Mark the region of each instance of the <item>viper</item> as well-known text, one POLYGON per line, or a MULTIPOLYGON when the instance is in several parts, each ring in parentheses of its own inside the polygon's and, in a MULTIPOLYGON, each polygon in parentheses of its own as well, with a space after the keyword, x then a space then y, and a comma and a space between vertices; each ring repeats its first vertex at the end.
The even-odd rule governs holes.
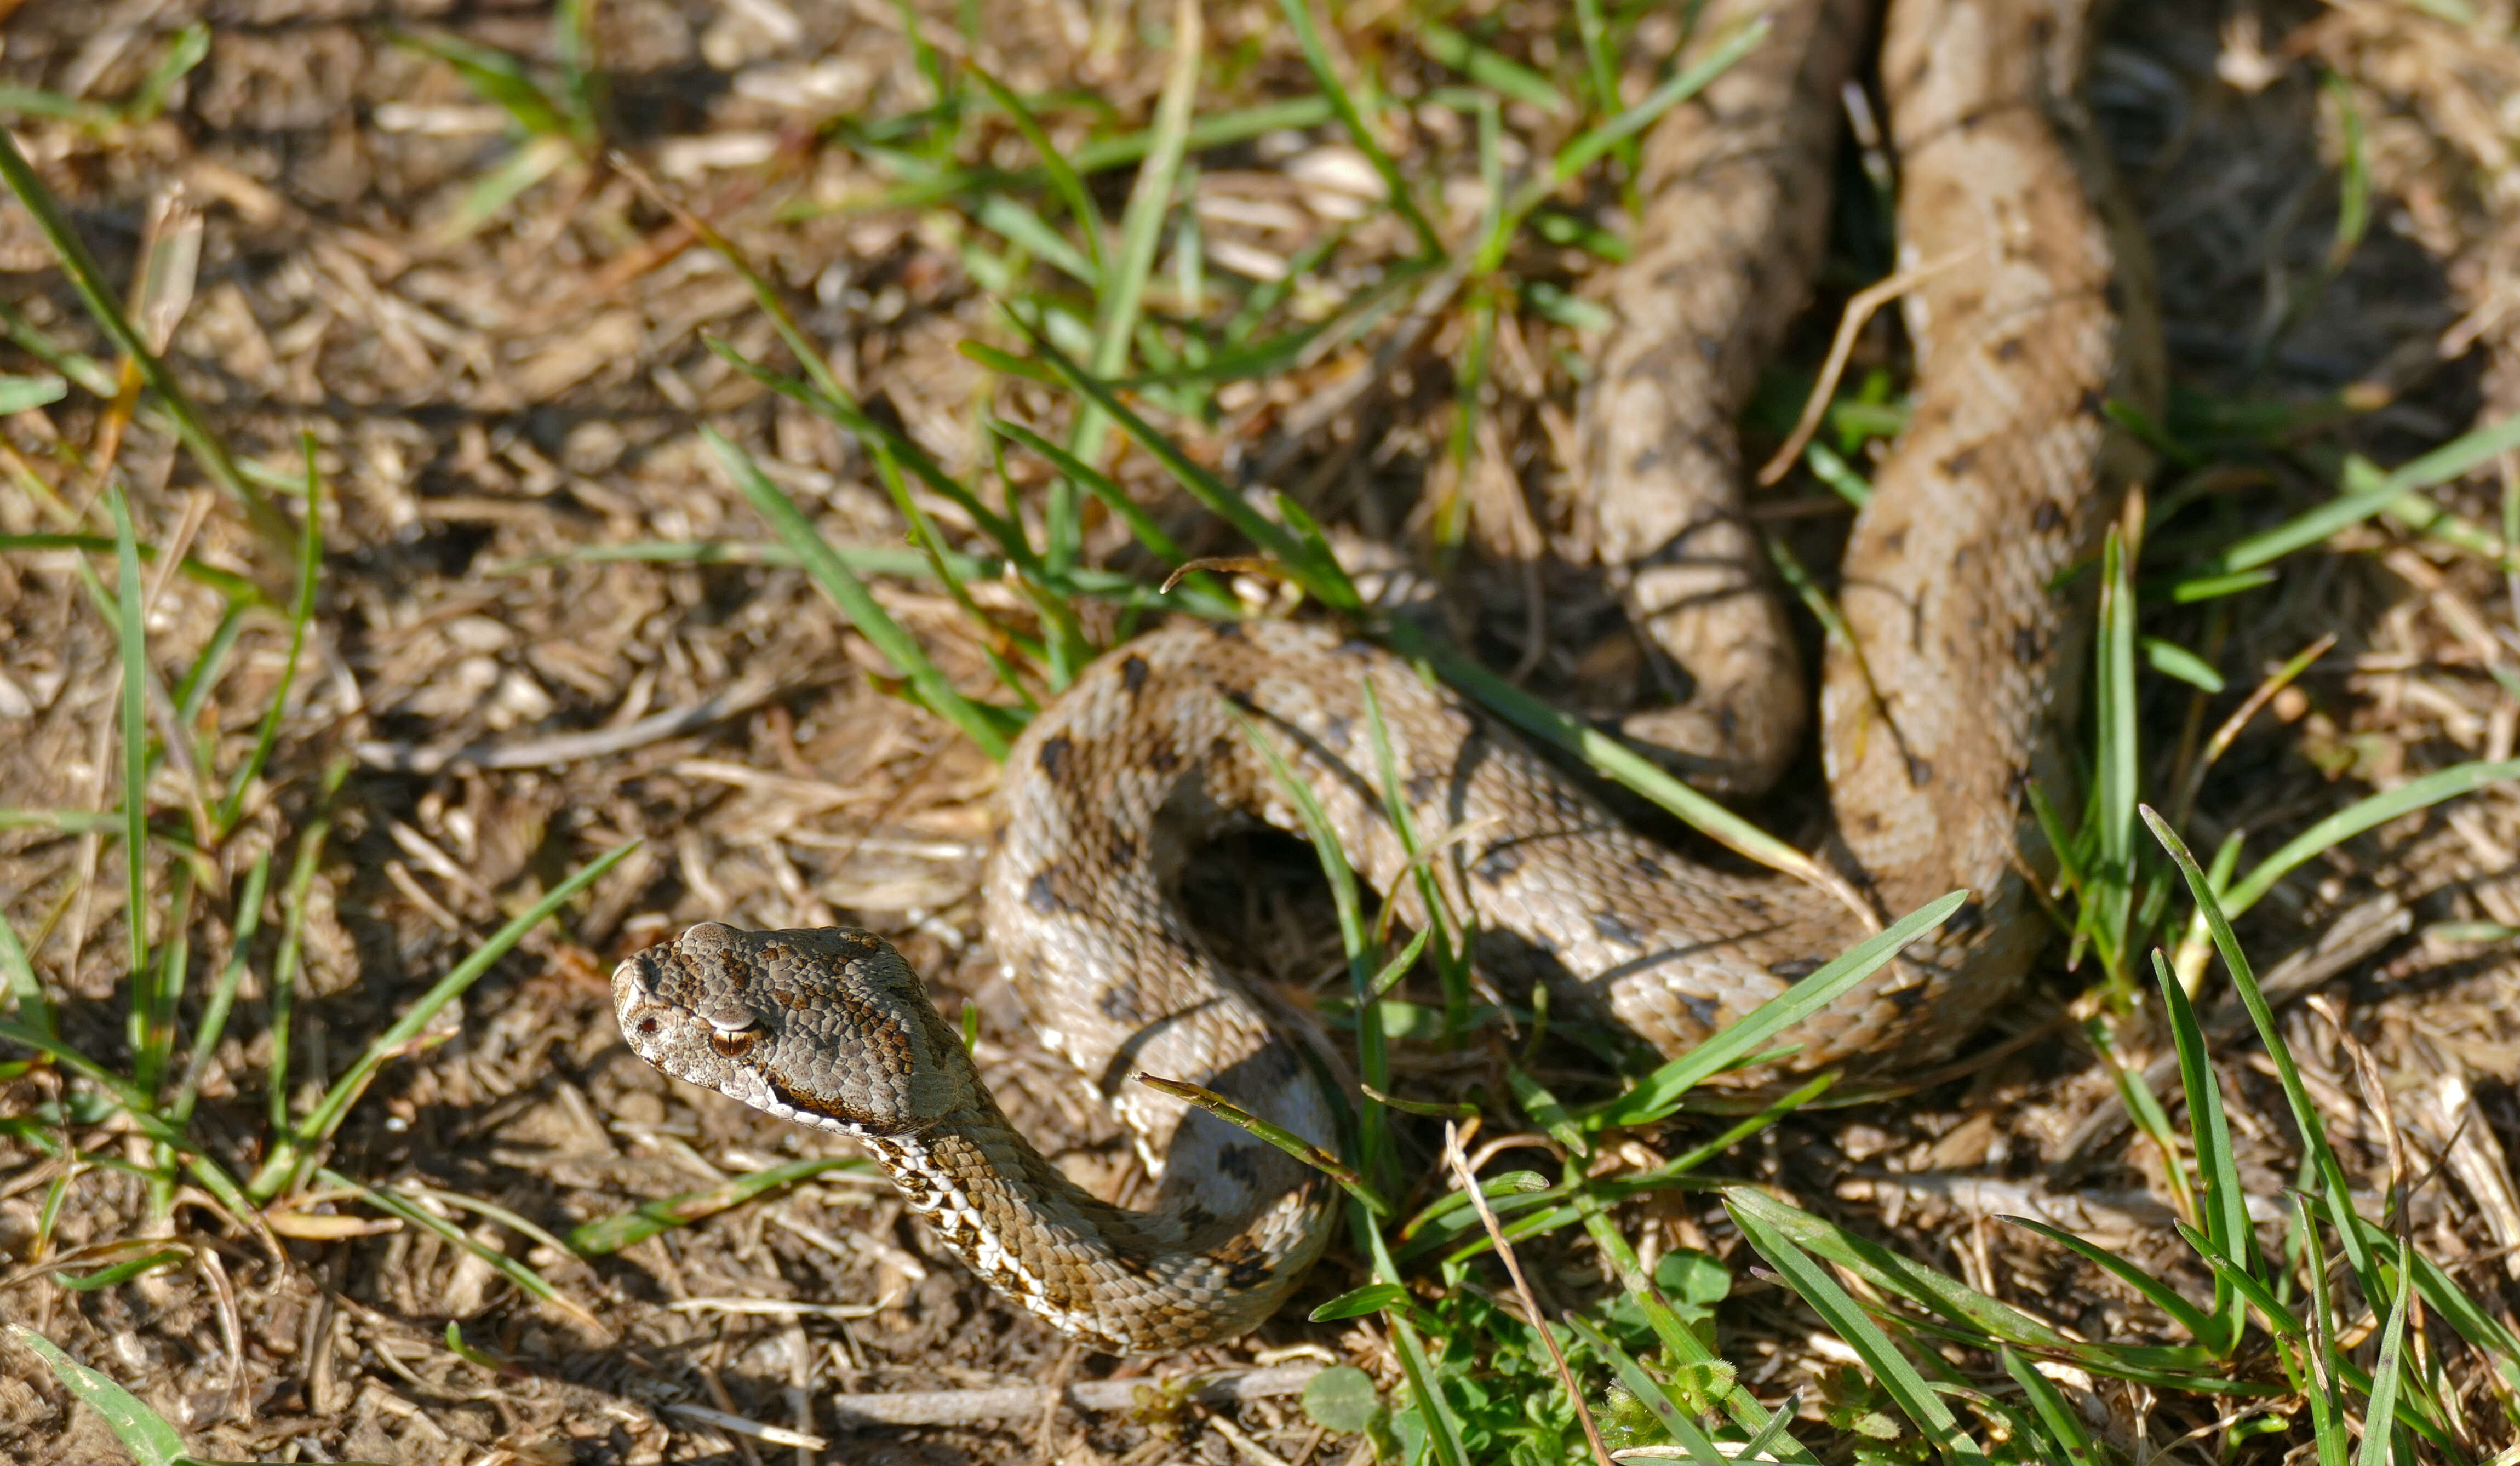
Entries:
MULTIPOLYGON (((1068 1179, 1010 1124, 918 977, 884 941, 857 929, 747 932, 709 922, 621 963, 612 986, 631 1048, 672 1076, 860 1141, 976 1272, 1063 1332, 1104 1352, 1169 1352, 1240 1334, 1271 1314, 1326 1244, 1337 1192, 1323 1175, 1210 1114, 1131 1081, 1143 1073, 1194 1083, 1316 1145, 1334 1149, 1333 1110, 1289 1031, 1200 944, 1174 892, 1187 854, 1232 823, 1305 827, 1251 734, 1283 754, 1364 879, 1423 920, 1394 802, 1427 842, 1444 901, 1475 920, 1474 961, 1499 984, 1543 984, 1561 1005, 1679 1055, 1868 934, 1869 924, 1818 884, 1717 868, 1629 831, 1586 789, 1467 702, 1350 627, 1256 621, 1170 624, 1105 653, 1032 721, 1012 751, 996 797, 1000 833, 982 878, 986 935, 1039 1032, 1130 1125, 1158 1190, 1146 1211, 1114 1207, 1068 1179)), ((1834 830, 1817 854, 1886 916, 1966 887, 1968 904, 1844 1000, 1783 1034, 1787 1068, 1907 1073, 1949 1056, 2017 986, 2048 933, 2025 882, 2049 862, 2025 800, 2032 782, 2059 791, 2091 610, 2076 577, 2146 459, 2103 408, 2156 405, 2162 370, 2141 244, 2118 215, 2079 95, 2091 21, 2080 0, 1892 0, 1879 52, 1916 373, 1908 424, 1877 465, 1840 564, 1842 639, 1826 649, 1817 709, 1834 830)), ((1735 421, 1821 257, 1840 93, 1868 20, 1865 0, 1706 6, 1701 36, 1765 12, 1772 33, 1647 138, 1637 251, 1608 284, 1613 327, 1583 405, 1590 540, 1682 696, 1627 725, 1726 791, 1749 791, 1778 775, 1807 721, 1794 645, 1742 518, 1735 421)))

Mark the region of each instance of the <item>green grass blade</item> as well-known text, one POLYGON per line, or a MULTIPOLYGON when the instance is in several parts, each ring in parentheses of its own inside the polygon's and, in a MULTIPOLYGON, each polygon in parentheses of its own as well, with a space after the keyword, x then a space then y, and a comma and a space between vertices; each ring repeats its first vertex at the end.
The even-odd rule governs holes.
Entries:
POLYGON ((1746 1240, 1777 1269, 1786 1286, 1817 1311, 1839 1338, 1858 1353, 1882 1388, 1945 1457, 1953 1463, 1985 1461, 1985 1454, 1906 1356, 1831 1276, 1782 1232, 1769 1226, 1752 1212, 1736 1205, 1740 1192, 1727 1196, 1727 1207, 1746 1240))
POLYGON ((22 1324, 9 1324, 10 1335, 20 1344, 40 1355, 68 1392, 95 1410, 141 1466, 177 1466, 188 1457, 183 1441, 170 1423, 112 1379, 76 1361, 41 1334, 22 1324))
POLYGON ((1613 1340, 1580 1314, 1568 1312, 1564 1321, 1596 1355, 1608 1362, 1627 1389, 1651 1413, 1673 1441, 1683 1446, 1695 1466, 1727 1466, 1727 1459, 1690 1418, 1690 1413, 1670 1391, 1613 1340))
POLYGON ((891 453, 878 447, 871 456, 878 477, 909 527, 913 544, 928 556, 930 569, 968 622, 981 634, 975 640, 1001 686, 1013 694, 1029 714, 1038 706, 999 645, 1004 643, 1037 663, 1046 663, 1053 690, 1064 689, 1082 659, 1090 655, 1070 610, 1055 598, 1046 598, 1043 621, 1050 634, 1046 644, 1041 641, 1012 633, 978 605, 962 577, 944 557, 943 544, 930 519, 912 495, 891 453))
POLYGON ((2335 499, 2276 527, 2239 542, 2219 557, 2222 570, 2243 571, 2324 540, 2340 530, 2390 509, 2403 494, 2448 483, 2520 446, 2520 414, 2470 432, 2386 473, 2363 458, 2348 455, 2341 473, 2342 493, 2335 499))
POLYGON ((0 975, 5 975, 9 992, 15 1000, 17 1017, 35 1031, 50 1036, 56 1032, 54 1012, 29 955, 4 912, 0 912, 0 975))
MULTIPOLYGON (((2258 1268, 2258 1255, 2218 1080, 2213 1071, 2203 1031, 2187 996, 2157 948, 2151 956, 2163 999, 2165 1018, 2175 1040, 2194 1150, 2203 1181, 2201 1210, 2210 1250, 2237 1268, 2254 1273, 2258 1268)), ((2200 1337, 2221 1356, 2227 1357, 2238 1342, 2237 1319, 2230 1314, 2231 1291, 2217 1273, 2216 1314, 2224 1320, 2217 1335, 2200 1337)))
POLYGON ((699 432, 734 484, 806 567, 815 582, 868 641, 904 676, 925 706, 954 724, 993 759, 1004 760, 1010 741, 1002 726, 1009 709, 985 710, 957 690, 909 634, 874 599, 865 586, 831 550, 811 521, 754 464, 748 454, 704 424, 699 432))
POLYGON ((1669 110, 1688 100, 1767 37, 1772 23, 1764 17, 1751 22, 1633 106, 1583 133, 1558 152, 1547 169, 1524 186, 1499 217, 1483 244, 1473 267, 1476 274, 1492 271, 1503 262, 1513 236, 1529 213, 1599 157, 1642 132, 1669 110))
POLYGON ((265 766, 276 741, 301 657, 314 607, 322 551, 321 516, 321 478, 316 468, 316 442, 311 432, 301 438, 306 466, 305 491, 297 551, 296 590, 291 609, 291 639, 279 681, 259 723, 252 752, 231 777, 228 790, 215 815, 214 828, 221 839, 233 832, 242 815, 242 803, 251 783, 265 766))
POLYGON ((2138 637, 2138 643, 2147 663, 2154 671, 2209 693, 2220 693, 2227 685, 2222 676, 2199 655, 2185 647, 2159 638, 2138 637))
MULTIPOLYGON (((1188 557, 1175 541, 1109 477, 1026 426, 992 418, 987 424, 991 430, 1030 449, 1086 489, 1126 524, 1140 544, 1168 565, 1178 567, 1188 557)), ((1185 582, 1196 582, 1231 604, 1231 599, 1203 572, 1193 572, 1185 582)))
POLYGON ((114 289, 62 211, 59 204, 10 138, 0 132, 0 177, 23 206, 56 254, 97 325, 130 360, 164 406, 178 437, 206 475, 245 508, 253 530, 273 546, 287 546, 293 537, 287 520, 241 472, 222 441, 203 424, 193 403, 161 360, 150 350, 122 309, 114 289))
MULTIPOLYGON (((1062 383, 1086 398, 1159 462, 1185 490, 1276 561, 1313 598, 1331 610, 1354 612, 1362 609, 1362 600, 1335 561, 1315 562, 1299 540, 1283 527, 1266 518, 1118 399, 1107 384, 1058 350, 1040 333, 1018 318, 1016 324, 1030 338, 1041 360, 1062 383)), ((1023 371, 1024 363, 973 345, 966 353, 1006 370, 1023 371)))
MULTIPOLYGON (((1430 1448, 1441 1466, 1469 1466, 1470 1458, 1464 1446, 1462 1425, 1437 1384, 1438 1373, 1418 1330, 1402 1309, 1391 1309, 1383 1315, 1391 1330, 1404 1376, 1427 1429, 1430 1448)), ((1362 1204, 1352 1203, 1349 1209, 1351 1229, 1363 1244, 1376 1279, 1397 1285, 1402 1282, 1377 1224, 1362 1204)))
POLYGON ((1950 1278, 1811 1214, 1745 1187, 1728 1186, 1725 1191, 1727 1207, 1754 1217, 1763 1227, 1817 1253, 1828 1262, 1850 1268, 1873 1287, 1916 1302, 1980 1330, 1989 1340, 2003 1340, 2048 1350, 2071 1348, 2066 1336, 1950 1278))
POLYGON ((2405 1358, 2405 1336, 2410 1302, 2416 1290, 2403 1274, 2392 1305, 2370 1385, 2362 1444, 2355 1466, 2389 1466, 2392 1457, 2391 1443, 2395 1431, 2396 1411, 2405 1358))
MULTIPOLYGON (((973 222, 1091 289, 1099 289, 1103 278, 1102 269, 1030 207, 1004 195, 990 195, 977 201, 970 210, 973 222)), ((1010 288, 1015 284, 1011 275, 1006 283, 1010 288)))
POLYGON ((2461 764, 2415 778, 2396 788, 2367 797, 2318 822, 2272 854, 2229 889, 2221 905, 2228 915, 2238 916, 2255 905, 2278 879, 2305 862, 2353 837, 2411 812, 2498 783, 2520 777, 2520 759, 2461 764))
MULTIPOLYGON (((1390 1088, 1387 1048, 1378 1006, 1372 995, 1377 969, 1373 944, 1364 921, 1358 880, 1335 832, 1312 788, 1294 773, 1270 737, 1237 705, 1227 701, 1220 706, 1257 751, 1301 820, 1331 889, 1349 968, 1357 1020, 1359 1077, 1366 1087, 1385 1092, 1390 1088)), ((1358 1103, 1359 1168, 1368 1189, 1378 1196, 1388 1178, 1382 1172, 1387 1147, 1384 1107, 1367 1096, 1358 1103)), ((1377 1207, 1377 1215, 1389 1215, 1388 1207, 1377 1207)))
MULTIPOLYGON (((1151 125, 1151 144, 1123 211, 1117 250, 1102 272, 1104 289, 1098 294, 1092 373, 1099 378, 1115 378, 1126 372, 1129 350, 1186 153, 1199 79, 1202 34, 1201 12, 1193 0, 1179 0, 1175 8, 1173 55, 1151 125)), ((1057 481, 1045 511, 1046 560, 1054 571, 1063 571, 1075 562, 1081 532, 1075 483, 1057 481)), ((1074 455, 1090 463, 1100 460, 1109 421, 1095 407, 1078 414, 1069 440, 1074 455)))
POLYGON ((2136 603, 2125 541, 2114 526, 2105 539, 2095 648, 2098 661, 2095 810, 2097 862, 2087 873, 2082 927, 2092 938, 2115 987, 2123 994, 2125 978, 2124 955, 2133 902, 2135 807, 2140 779, 2136 677, 2136 603))
POLYGON ((1448 1044, 1467 1026, 1471 986, 1467 953, 1471 939, 1463 913, 1453 911, 1431 864, 1423 859, 1419 836, 1402 785, 1376 688, 1371 675, 1362 678, 1362 695, 1385 812, 1410 862, 1412 874, 1428 922, 1421 936, 1430 937, 1444 997, 1443 1036, 1448 1044))
POLYGON ((1088 282, 1099 293, 1104 263, 1101 216, 1077 172, 1052 141, 1031 110, 991 72, 967 61, 966 67, 999 104, 1039 157, 1057 195, 1066 206, 1084 240, 1092 274, 1088 282))
MULTIPOLYGON (((504 926, 431 988, 371 1044, 314 1106, 303 1124, 273 1152, 296 1155, 329 1139, 383 1064, 409 1050, 439 1011, 470 988, 527 934, 635 850, 643 843, 632 839, 591 861, 504 926)), ((265 1199, 277 1193, 279 1181, 264 1182, 275 1171, 268 1162, 255 1180, 265 1199)), ((277 1173, 285 1180, 286 1168, 277 1173)))
MULTIPOLYGON (((835 378, 827 386, 828 365, 822 365, 811 383, 768 369, 745 358, 723 339, 712 336, 703 339, 714 354, 754 380, 801 404, 859 439, 869 453, 886 452, 933 491, 965 512, 1024 576, 1041 582, 1047 575, 1018 525, 989 510, 968 488, 949 475, 910 437, 871 418, 838 391, 835 378)), ((791 349, 811 349, 792 342, 791 349)))
POLYGON ((2372 1296, 2379 1296, 2375 1268, 2358 1228, 2347 1179, 2325 1134, 2323 1123, 2309 1095, 2265 997, 2229 924, 2228 913, 2187 847, 2148 805, 2138 810, 2155 836, 2178 865, 2199 909, 2204 912, 2213 940, 2274 1065, 2321 1189, 2350 1265, 2372 1296))
POLYGON ((567 1248, 585 1257, 609 1255, 674 1227, 688 1225, 787 1184, 834 1171, 869 1172, 873 1164, 854 1157, 826 1157, 788 1162, 737 1176, 715 1186, 647 1202, 621 1213, 581 1223, 566 1234, 567 1248))
POLYGON ((1905 948, 1939 925, 1970 898, 1964 889, 1940 898, 1847 952, 1681 1056, 1657 1068, 1632 1089, 1584 1118, 1588 1129, 1642 1124, 1669 1114, 1692 1088, 1762 1047, 1772 1038, 1833 1001, 1896 958, 1905 948))
POLYGON ((106 498, 115 525, 120 679, 119 728, 122 758, 126 911, 131 1004, 127 1023, 129 1043, 136 1053, 147 1047, 146 1025, 156 1003, 148 969, 147 842, 146 802, 148 733, 146 720, 147 659, 138 553, 129 507, 118 487, 109 487, 106 498))
POLYGON ((2495 1367, 2508 1393, 2520 1394, 2520 1336, 2465 1292, 2448 1272, 2418 1250, 2403 1249, 2397 1237, 2365 1220, 2361 1228, 2366 1243, 2412 1275, 2428 1309, 2495 1367))
POLYGON ((393 31, 389 39, 402 48, 446 63, 482 99, 508 111, 516 125, 534 138, 552 137, 577 143, 566 107, 545 91, 522 60, 509 53, 441 32, 393 31))
POLYGON ((608 1333, 593 1314, 522 1262, 475 1238, 464 1228, 391 1187, 367 1185, 325 1167, 316 1173, 320 1185, 353 1193, 369 1204, 411 1224, 436 1234, 446 1242, 472 1255, 530 1295, 568 1313, 596 1332, 608 1333))
POLYGON ((1563 713, 1460 652, 1438 644, 1406 621, 1386 627, 1386 640, 1397 653, 1423 662, 1438 676, 1521 731, 1579 756, 1598 773, 1650 800, 1737 854, 1828 891, 1868 922, 1875 918, 1857 893, 1822 864, 1681 781, 1614 738, 1563 713))
MULTIPOLYGON (((177 574, 211 589, 233 603, 267 604, 268 600, 259 587, 246 577, 205 564, 188 555, 178 563, 177 574)), ((16 535, 0 535, 0 552, 67 549, 97 554, 114 554, 115 540, 100 535, 44 532, 16 535)), ((155 564, 158 554, 155 546, 140 545, 137 550, 144 563, 155 564)))
POLYGON ((1326 1175, 1378 1219, 1390 1219, 1396 1210, 1354 1170, 1297 1134, 1248 1112, 1205 1087, 1139 1072, 1132 1077, 1142 1085, 1193 1105, 1266 1142, 1294 1159, 1326 1175))
POLYGON ((272 855, 266 849, 248 869, 235 905, 231 957, 214 983, 198 1024, 185 1074, 167 1113, 170 1124, 180 1129, 188 1124, 197 1101, 199 1087, 218 1044, 248 962, 250 945, 258 930, 272 855))
POLYGON ((2102 1460, 2081 1419, 2054 1385, 2007 1345, 1999 1349, 1999 1356, 2007 1372, 2028 1398, 2039 1420, 2062 1457, 2065 1466, 2099 1466, 2102 1460))
MULTIPOLYGON (((1557 117, 1567 117, 1574 110, 1565 97, 1544 74, 1477 42, 1451 26, 1437 23, 1419 25, 1414 38, 1430 59, 1482 86, 1557 117)), ((1598 41, 1598 4, 1587 3, 1581 9, 1594 20, 1587 39, 1598 41)), ((1605 111, 1615 109, 1618 103, 1614 79, 1602 105, 1605 111)), ((1606 51, 1587 59, 1607 63, 1606 51)))
POLYGON ((1280 0, 1281 8, 1332 112, 1352 142, 1382 180, 1389 200, 1414 231, 1421 252, 1432 257, 1444 253, 1440 237, 1421 209, 1407 179, 1365 122, 1353 98, 1332 63, 1310 9, 1309 0, 1280 0))
POLYGON ((2171 1285, 2115 1254, 2045 1222, 2024 1217, 2006 1215, 1998 1219, 2039 1234, 2118 1277, 2188 1331, 2199 1342, 2211 1344, 2219 1333, 2215 1320, 2179 1294, 2171 1285))

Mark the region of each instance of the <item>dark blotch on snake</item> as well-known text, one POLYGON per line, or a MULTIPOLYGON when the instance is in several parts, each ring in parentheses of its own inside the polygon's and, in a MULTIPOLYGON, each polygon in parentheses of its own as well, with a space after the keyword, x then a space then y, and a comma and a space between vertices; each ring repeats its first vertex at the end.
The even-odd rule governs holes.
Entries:
POLYGON ((1605 940, 1633 947, 1641 944, 1638 934, 1617 915, 1609 911, 1596 911, 1590 913, 1591 922, 1596 932, 1605 940))
POLYGON ((1053 779, 1059 778, 1061 768, 1071 747, 1069 739, 1061 734, 1045 739, 1039 750, 1037 762, 1042 771, 1053 779))

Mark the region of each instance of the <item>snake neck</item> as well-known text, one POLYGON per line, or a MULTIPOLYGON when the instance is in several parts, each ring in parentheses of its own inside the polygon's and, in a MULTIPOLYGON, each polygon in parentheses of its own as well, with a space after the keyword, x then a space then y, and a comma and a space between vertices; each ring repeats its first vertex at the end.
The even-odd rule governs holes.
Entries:
POLYGON ((983 1088, 973 1102, 916 1134, 858 1137, 941 1238, 976 1274, 1063 1333, 1101 1351, 1118 1354, 1167 1353, 1245 1331, 1273 1312, 1320 1251, 1332 1193, 1327 1178, 1222 1123, 1201 1114, 1176 1129, 1167 1172, 1151 1207, 1139 1212, 1104 1202, 1064 1174, 1018 1132, 983 1088))

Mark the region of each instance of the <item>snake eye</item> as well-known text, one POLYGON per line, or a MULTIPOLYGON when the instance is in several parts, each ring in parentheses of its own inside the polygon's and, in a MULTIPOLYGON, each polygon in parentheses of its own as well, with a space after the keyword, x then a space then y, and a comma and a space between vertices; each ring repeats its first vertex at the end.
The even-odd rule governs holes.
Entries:
POLYGON ((737 1030, 713 1029, 709 1037, 709 1044, 713 1050, 721 1056, 730 1059, 742 1056, 752 1047, 758 1036, 756 1030, 748 1026, 737 1030))

